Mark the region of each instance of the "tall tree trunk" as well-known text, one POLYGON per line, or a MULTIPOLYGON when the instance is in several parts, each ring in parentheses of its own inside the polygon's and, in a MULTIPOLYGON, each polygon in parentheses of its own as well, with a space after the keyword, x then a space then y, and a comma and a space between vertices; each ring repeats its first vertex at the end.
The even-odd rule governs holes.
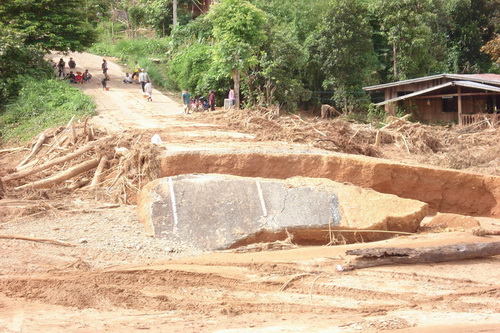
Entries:
POLYGON ((233 68, 232 73, 234 85, 235 109, 240 109, 240 72, 238 69, 234 69, 233 68))
POLYGON ((395 79, 399 79, 397 65, 397 46, 395 42, 393 42, 393 69, 394 77, 395 79))
POLYGON ((174 30, 177 25, 177 0, 173 0, 173 25, 172 30, 174 30))

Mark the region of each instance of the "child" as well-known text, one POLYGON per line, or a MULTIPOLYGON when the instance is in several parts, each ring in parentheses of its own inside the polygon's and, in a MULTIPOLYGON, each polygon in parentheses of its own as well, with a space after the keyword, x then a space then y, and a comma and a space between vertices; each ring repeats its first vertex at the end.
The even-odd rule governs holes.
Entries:
POLYGON ((152 85, 150 81, 148 80, 145 85, 144 88, 145 91, 144 91, 147 97, 147 101, 152 101, 152 85))

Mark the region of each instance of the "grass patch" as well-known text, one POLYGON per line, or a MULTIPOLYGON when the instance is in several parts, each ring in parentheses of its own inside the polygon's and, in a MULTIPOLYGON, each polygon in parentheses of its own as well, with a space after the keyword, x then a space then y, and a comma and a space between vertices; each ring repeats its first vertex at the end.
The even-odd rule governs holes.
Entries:
POLYGON ((19 96, 12 104, 7 105, 4 111, 0 115, 0 134, 2 138, 2 143, 21 143, 31 139, 42 131, 48 128, 64 125, 74 116, 77 119, 94 114, 96 106, 92 99, 77 88, 70 86, 68 82, 54 79, 48 80, 42 80, 28 79, 23 82, 23 87, 20 91, 19 96))

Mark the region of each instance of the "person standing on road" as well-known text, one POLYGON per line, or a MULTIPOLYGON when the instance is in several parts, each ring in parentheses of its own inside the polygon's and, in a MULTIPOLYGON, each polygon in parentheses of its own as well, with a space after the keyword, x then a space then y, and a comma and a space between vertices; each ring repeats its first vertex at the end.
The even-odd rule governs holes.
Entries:
POLYGON ((139 80, 141 83, 143 93, 144 91, 145 93, 145 86, 148 81, 150 81, 149 75, 148 74, 143 67, 141 70, 141 73, 139 75, 139 80))
POLYGON ((188 90, 189 89, 185 89, 185 91, 182 95, 182 98, 184 106, 184 113, 188 115, 191 107, 191 103, 190 94, 188 90))
POLYGON ((209 103, 210 109, 211 111, 215 111, 215 94, 213 90, 211 90, 209 96, 209 103))
POLYGON ((63 58, 60 58, 60 62, 59 60, 57 67, 58 67, 58 76, 64 78, 65 76, 64 70, 65 68, 66 63, 64 62, 63 58))
POLYGON ((107 73, 108 69, 107 61, 104 58, 101 67, 106 80, 109 80, 109 77, 107 73))

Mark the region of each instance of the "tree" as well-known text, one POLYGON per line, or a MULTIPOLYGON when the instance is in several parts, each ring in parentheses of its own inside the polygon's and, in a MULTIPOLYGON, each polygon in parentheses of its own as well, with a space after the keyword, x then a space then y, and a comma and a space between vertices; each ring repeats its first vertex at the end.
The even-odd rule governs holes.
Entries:
POLYGON ((247 70, 257 63, 257 54, 260 47, 266 38, 264 28, 266 18, 264 12, 245 0, 222 0, 218 3, 213 5, 207 17, 213 23, 213 34, 215 39, 214 52, 214 60, 229 73, 231 73, 233 79, 236 103, 236 108, 240 108, 240 82, 241 72, 247 70))
POLYGON ((488 70, 491 64, 487 56, 480 51, 481 47, 494 37, 494 21, 495 9, 497 10, 500 5, 500 1, 496 0, 455 0, 448 3, 448 12, 451 20, 451 24, 448 33, 449 39, 448 43, 449 53, 449 66, 453 71, 467 73, 484 71, 488 70))
POLYGON ((500 63, 500 35, 498 35, 493 39, 491 40, 482 47, 481 50, 484 53, 490 56, 492 60, 496 62, 496 63, 500 63))
POLYGON ((14 31, 21 32, 24 36, 24 40, 23 44, 27 46, 33 46, 41 50, 78 51, 82 51, 93 43, 96 38, 95 32, 91 25, 85 19, 85 4, 83 0, 4 0, 0 2, 0 23, 7 25, 14 31))
POLYGON ((433 0, 401 0, 397 1, 389 0, 378 0, 374 6, 375 16, 379 19, 381 31, 386 40, 390 50, 392 67, 392 74, 390 78, 393 80, 399 80, 417 76, 427 74, 434 64, 435 60, 429 50, 433 49, 433 32, 431 28, 435 23, 438 18, 434 13, 435 11, 433 0))
POLYGON ((372 31, 367 19, 367 9, 360 0, 334 0, 323 19, 308 42, 312 58, 320 67, 324 74, 323 88, 334 88, 334 101, 346 111, 350 111, 356 106, 357 94, 376 68, 376 57, 373 49, 372 38, 372 31))

